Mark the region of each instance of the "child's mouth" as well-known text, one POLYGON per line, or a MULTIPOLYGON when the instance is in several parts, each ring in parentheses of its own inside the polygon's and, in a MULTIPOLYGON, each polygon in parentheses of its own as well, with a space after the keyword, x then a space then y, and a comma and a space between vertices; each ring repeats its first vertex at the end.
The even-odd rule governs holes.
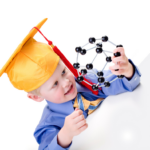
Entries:
POLYGON ((73 90, 73 84, 72 84, 68 92, 66 93, 65 94, 65 95, 70 94, 73 90))

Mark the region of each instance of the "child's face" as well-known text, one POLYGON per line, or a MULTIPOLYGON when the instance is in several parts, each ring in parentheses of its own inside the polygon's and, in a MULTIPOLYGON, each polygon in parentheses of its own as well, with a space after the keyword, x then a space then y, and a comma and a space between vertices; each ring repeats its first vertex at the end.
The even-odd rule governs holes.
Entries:
POLYGON ((40 88, 40 92, 43 98, 51 102, 56 103, 63 103, 68 101, 71 100, 76 97, 77 93, 76 84, 74 77, 72 73, 64 64, 61 60, 60 61, 56 69, 53 74, 40 88))

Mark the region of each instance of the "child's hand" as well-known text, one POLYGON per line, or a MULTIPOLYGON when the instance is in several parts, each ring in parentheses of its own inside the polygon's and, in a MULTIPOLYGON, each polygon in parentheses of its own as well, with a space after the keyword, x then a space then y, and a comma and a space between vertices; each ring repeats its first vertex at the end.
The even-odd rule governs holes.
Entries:
POLYGON ((134 69, 132 65, 128 60, 128 59, 125 54, 124 49, 123 47, 120 47, 116 48, 113 52, 113 53, 120 52, 121 56, 117 57, 113 56, 111 57, 112 59, 112 61, 115 65, 109 67, 109 68, 113 74, 118 75, 123 75, 127 78, 131 78, 134 72, 134 69), (117 69, 119 69, 118 71, 114 71, 117 69))
POLYGON ((63 128, 66 133, 67 136, 68 134, 68 136, 73 138, 75 136, 79 134, 83 131, 88 127, 88 124, 87 124, 83 114, 83 111, 77 108, 76 108, 74 112, 66 117, 65 120, 65 122, 63 128))

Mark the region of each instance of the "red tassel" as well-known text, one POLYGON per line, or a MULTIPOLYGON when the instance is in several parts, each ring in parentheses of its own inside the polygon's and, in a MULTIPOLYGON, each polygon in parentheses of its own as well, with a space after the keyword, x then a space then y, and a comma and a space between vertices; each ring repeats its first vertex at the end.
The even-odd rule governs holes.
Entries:
POLYGON ((52 41, 49 41, 48 39, 48 44, 51 45, 52 45, 52 41))

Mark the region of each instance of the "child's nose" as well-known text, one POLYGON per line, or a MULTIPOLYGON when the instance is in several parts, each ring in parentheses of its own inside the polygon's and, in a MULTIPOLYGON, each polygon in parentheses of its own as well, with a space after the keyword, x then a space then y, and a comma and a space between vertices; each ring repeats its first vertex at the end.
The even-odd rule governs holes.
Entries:
POLYGON ((69 80, 67 79, 65 79, 63 83, 63 88, 69 87, 69 80))

